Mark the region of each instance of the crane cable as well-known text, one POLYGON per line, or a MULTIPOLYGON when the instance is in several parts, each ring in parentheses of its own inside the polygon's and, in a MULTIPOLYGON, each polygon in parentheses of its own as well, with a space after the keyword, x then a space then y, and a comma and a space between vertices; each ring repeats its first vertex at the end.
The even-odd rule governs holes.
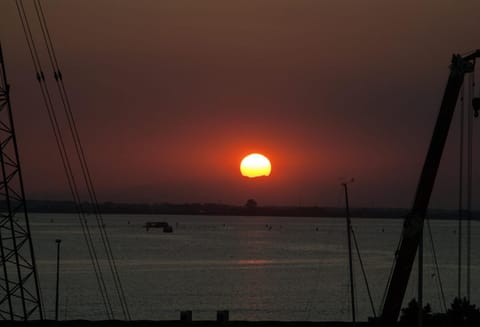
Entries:
POLYGON ((368 281, 365 269, 364 268, 363 261, 361 257, 360 251, 356 237, 355 233, 352 226, 350 228, 356 250, 360 265, 365 284, 371 307, 374 316, 376 319, 376 312, 372 297, 371 291, 370 290, 368 281))
POLYGON ((64 142, 62 133, 58 123, 57 117, 54 108, 52 99, 46 82, 36 46, 32 34, 24 6, 22 0, 16 0, 16 4, 18 12, 29 50, 36 74, 36 78, 39 84, 44 102, 52 128, 61 159, 67 178, 70 189, 78 215, 82 230, 87 246, 88 251, 105 308, 108 318, 113 318, 113 312, 107 290, 90 231, 80 199, 78 190, 64 142))
POLYGON ((131 319, 125 295, 111 246, 102 216, 100 210, 94 186, 85 155, 73 114, 65 85, 63 81, 63 77, 60 69, 52 39, 49 32, 44 12, 40 0, 34 1, 35 9, 41 27, 42 33, 47 49, 52 69, 67 119, 70 132, 74 143, 75 149, 81 169, 85 184, 86 185, 90 201, 93 205, 93 209, 98 227, 100 231, 101 240, 107 256, 107 261, 113 278, 114 286, 118 296, 123 314, 126 320, 131 319))
POLYGON ((67 178, 77 211, 79 214, 79 219, 86 242, 99 287, 107 312, 107 316, 111 316, 111 306, 106 295, 106 288, 100 268, 90 232, 84 215, 84 211, 79 200, 78 191, 69 160, 58 123, 49 91, 45 81, 43 72, 31 31, 27 18, 24 7, 22 2, 17 0, 16 4, 29 48, 36 72, 37 79, 39 84, 55 137, 67 178))
POLYGON ((441 278, 440 271, 437 258, 433 236, 429 217, 427 216, 426 220, 429 237, 431 245, 432 254, 434 261, 435 268, 441 299, 441 303, 445 314, 447 312, 447 308, 443 285, 441 278))
MULTIPOLYGON (((467 250, 466 254, 467 258, 467 277, 466 275, 467 298, 470 302, 471 296, 471 222, 472 216, 471 212, 472 192, 472 178, 473 156, 473 119, 472 114, 469 114, 467 120, 467 166, 467 250)), ((474 97, 475 85, 475 71, 474 69, 469 78, 469 103, 471 103, 474 97)), ((475 60, 473 64, 475 68, 475 60)))
POLYGON ((463 227, 463 181, 464 177, 463 173, 464 163, 464 129, 465 113, 464 96, 465 94, 464 87, 462 86, 460 98, 460 129, 459 152, 459 176, 458 184, 459 182, 458 205, 458 263, 457 271, 458 269, 457 278, 457 296, 460 300, 461 297, 462 275, 462 251, 463 237, 462 233, 463 227))

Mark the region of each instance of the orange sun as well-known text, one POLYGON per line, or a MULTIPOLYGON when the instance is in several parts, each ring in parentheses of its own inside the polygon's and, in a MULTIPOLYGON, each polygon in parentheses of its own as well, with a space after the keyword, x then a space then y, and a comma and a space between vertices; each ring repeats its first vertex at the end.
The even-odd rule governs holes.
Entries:
POLYGON ((268 158, 261 154, 256 153, 252 153, 243 158, 240 165, 240 171, 243 176, 251 178, 259 177, 264 176, 269 176, 271 172, 271 164, 268 158))

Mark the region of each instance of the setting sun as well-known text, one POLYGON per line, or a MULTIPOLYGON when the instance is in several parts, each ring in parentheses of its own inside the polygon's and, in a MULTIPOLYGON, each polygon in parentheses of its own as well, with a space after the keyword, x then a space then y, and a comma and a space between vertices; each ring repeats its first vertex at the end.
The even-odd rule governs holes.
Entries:
POLYGON ((246 177, 253 178, 263 176, 269 176, 271 172, 271 164, 268 158, 261 154, 255 153, 247 155, 241 162, 240 167, 241 174, 246 177))

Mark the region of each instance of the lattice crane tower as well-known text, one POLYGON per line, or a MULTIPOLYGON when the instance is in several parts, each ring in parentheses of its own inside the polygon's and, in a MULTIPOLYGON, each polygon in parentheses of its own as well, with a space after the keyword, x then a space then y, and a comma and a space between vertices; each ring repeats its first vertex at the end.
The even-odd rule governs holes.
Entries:
POLYGON ((40 292, 28 216, 15 132, 9 95, 9 90, 2 51, 0 43, 0 167, 1 171, 0 184, 0 319, 11 320, 29 320, 32 316, 43 320, 40 292))

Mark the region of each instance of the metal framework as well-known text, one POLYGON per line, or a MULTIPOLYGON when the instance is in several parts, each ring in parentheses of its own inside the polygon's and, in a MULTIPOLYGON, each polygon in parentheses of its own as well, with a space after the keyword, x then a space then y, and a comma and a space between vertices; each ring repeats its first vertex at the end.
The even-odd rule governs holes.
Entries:
POLYGON ((480 49, 467 56, 453 55, 450 67, 450 72, 431 140, 418 185, 412 208, 404 221, 400 245, 396 253, 396 260, 390 283, 388 287, 381 318, 381 326, 386 327, 395 326, 398 318, 415 257, 423 232, 423 226, 436 177, 457 101, 464 80, 465 74, 474 72, 476 58, 480 58, 480 49))
POLYGON ((9 95, 9 86, 7 82, 2 50, 0 45, 0 167, 1 171, 0 186, 0 319, 9 320, 28 320, 36 314, 36 319, 43 319, 41 300, 33 247, 30 230, 17 145, 9 95))

